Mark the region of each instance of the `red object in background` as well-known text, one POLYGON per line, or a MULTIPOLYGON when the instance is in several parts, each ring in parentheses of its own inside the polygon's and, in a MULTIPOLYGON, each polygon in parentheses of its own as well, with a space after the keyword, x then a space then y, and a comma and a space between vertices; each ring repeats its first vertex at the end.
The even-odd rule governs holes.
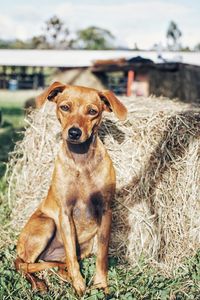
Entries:
POLYGON ((132 87, 134 80, 134 72, 133 70, 129 70, 128 72, 127 85, 127 93, 126 93, 128 97, 131 96, 132 92, 132 87))

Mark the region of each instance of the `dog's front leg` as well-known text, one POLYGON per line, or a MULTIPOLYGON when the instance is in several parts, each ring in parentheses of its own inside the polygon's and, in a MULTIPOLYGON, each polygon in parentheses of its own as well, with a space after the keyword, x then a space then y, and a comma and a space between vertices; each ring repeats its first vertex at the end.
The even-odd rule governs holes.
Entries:
POLYGON ((67 210, 63 211, 61 211, 59 219, 60 221, 60 225, 59 223, 61 236, 62 237, 66 253, 66 262, 68 273, 72 281, 72 284, 78 294, 81 295, 84 293, 86 287, 85 284, 84 280, 80 272, 80 267, 77 259, 76 250, 76 234, 71 212, 67 210))
POLYGON ((100 226, 98 230, 98 247, 96 265, 96 273, 94 279, 94 286, 98 288, 103 288, 107 294, 108 292, 107 276, 108 266, 108 249, 110 236, 111 226, 112 216, 112 212, 110 208, 103 213, 101 222, 100 226))

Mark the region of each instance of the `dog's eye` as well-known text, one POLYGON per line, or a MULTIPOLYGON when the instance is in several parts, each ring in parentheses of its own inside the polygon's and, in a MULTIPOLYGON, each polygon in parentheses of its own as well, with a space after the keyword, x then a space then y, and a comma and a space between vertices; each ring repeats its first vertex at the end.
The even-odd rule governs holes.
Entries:
POLYGON ((87 112, 91 115, 96 115, 97 113, 98 112, 94 109, 91 109, 87 112))
POLYGON ((60 108, 64 111, 68 111, 69 110, 69 106, 67 105, 61 105, 60 108))

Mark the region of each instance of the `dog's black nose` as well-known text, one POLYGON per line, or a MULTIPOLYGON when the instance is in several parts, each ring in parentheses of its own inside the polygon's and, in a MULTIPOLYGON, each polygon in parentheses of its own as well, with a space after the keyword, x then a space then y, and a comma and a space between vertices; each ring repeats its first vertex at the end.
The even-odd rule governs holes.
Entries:
POLYGON ((78 128, 77 127, 73 127, 68 130, 68 135, 71 140, 78 140, 81 136, 82 135, 82 131, 78 128))

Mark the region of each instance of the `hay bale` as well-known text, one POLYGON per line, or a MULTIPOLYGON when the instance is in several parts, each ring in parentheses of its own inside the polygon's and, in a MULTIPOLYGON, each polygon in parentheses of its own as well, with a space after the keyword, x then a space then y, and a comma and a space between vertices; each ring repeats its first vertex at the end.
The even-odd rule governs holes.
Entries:
POLYGON ((90 68, 77 68, 79 69, 74 69, 62 71, 56 71, 56 72, 53 76, 53 80, 56 81, 64 82, 64 83, 72 85, 77 85, 84 86, 101 90, 106 88, 98 77, 94 75, 90 68))
MULTIPOLYGON (((198 108, 165 99, 151 98, 125 98, 121 99, 129 109, 129 119, 122 123, 117 121, 111 114, 106 115, 101 127, 100 135, 114 163, 117 174, 117 193, 113 208, 113 226, 110 253, 122 258, 126 257, 131 263, 135 263, 140 255, 144 254, 156 261, 161 262, 165 268, 169 268, 181 262, 183 258, 195 252, 200 245, 200 221, 199 217, 200 211, 200 122, 200 113, 198 108)), ((12 208, 12 226, 16 229, 20 230, 24 223, 47 193, 51 178, 54 164, 54 160, 58 150, 60 141, 60 125, 56 118, 54 104, 48 103, 40 110, 34 111, 27 118, 28 125, 25 131, 23 140, 17 144, 14 152, 12 153, 8 168, 9 180, 9 203, 12 208)))

